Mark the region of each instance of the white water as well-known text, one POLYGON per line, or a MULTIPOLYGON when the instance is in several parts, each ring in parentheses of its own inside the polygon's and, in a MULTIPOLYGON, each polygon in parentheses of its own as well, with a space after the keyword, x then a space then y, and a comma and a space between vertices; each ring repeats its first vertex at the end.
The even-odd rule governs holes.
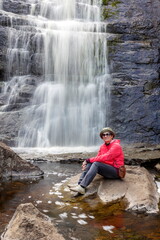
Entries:
POLYGON ((9 37, 8 62, 8 79, 11 79, 7 84, 5 89, 12 86, 7 104, 17 102, 15 97, 26 78, 30 73, 30 62, 32 57, 30 52, 31 38, 38 54, 42 54, 44 65, 44 81, 36 88, 31 105, 26 111, 23 124, 19 132, 19 147, 41 147, 64 146, 91 146, 99 144, 99 138, 98 134, 101 128, 108 124, 110 100, 110 77, 108 72, 107 57, 107 35, 105 32, 105 24, 100 21, 101 7, 101 1, 99 0, 39 0, 37 5, 36 1, 32 1, 31 14, 27 17, 30 21, 30 25, 11 29, 9 37), (36 13, 39 5, 40 10, 39 14, 36 13), (33 34, 32 27, 37 31, 33 34))
POLYGON ((157 185, 159 195, 160 193, 160 182, 157 181, 156 183, 157 185))
POLYGON ((99 147, 94 146, 86 147, 82 146, 74 147, 63 147, 59 146, 61 147, 37 148, 38 147, 34 148, 22 148, 20 147, 16 148, 12 148, 17 154, 21 155, 22 158, 32 159, 33 158, 47 158, 47 156, 51 156, 59 154, 76 153, 90 153, 97 152, 99 147))

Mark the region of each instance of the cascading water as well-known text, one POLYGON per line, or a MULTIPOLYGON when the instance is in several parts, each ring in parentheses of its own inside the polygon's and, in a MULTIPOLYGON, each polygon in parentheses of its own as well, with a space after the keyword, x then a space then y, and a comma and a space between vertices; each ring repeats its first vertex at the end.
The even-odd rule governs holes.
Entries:
POLYGON ((37 49, 37 52, 43 56, 44 69, 43 71, 44 80, 36 88, 30 107, 26 109, 25 119, 19 132, 19 141, 18 145, 21 147, 40 147, 63 146, 90 146, 99 144, 98 131, 108 123, 110 83, 110 77, 108 73, 107 56, 107 35, 105 32, 105 24, 100 21, 101 9, 101 0, 40 0, 35 2, 31 1, 31 14, 27 17, 30 21, 30 25, 22 27, 19 31, 19 36, 15 35, 13 29, 10 33, 10 47, 8 53, 9 64, 8 65, 8 78, 12 79, 7 84, 6 90, 9 84, 13 83, 14 87, 13 96, 8 98, 8 105, 13 97, 19 90, 22 83, 26 81, 27 77, 30 73, 30 62, 32 57, 29 51, 31 38, 37 49), (31 31, 25 32, 24 28, 32 29, 33 25, 36 30, 36 34, 31 31), (21 47, 20 42, 24 44, 21 47), (17 86, 14 82, 18 82, 17 86))

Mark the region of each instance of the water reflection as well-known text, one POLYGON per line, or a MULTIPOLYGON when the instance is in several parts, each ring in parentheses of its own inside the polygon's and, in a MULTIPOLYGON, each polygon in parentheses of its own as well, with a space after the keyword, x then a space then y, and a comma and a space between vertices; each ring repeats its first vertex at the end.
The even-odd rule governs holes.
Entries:
POLYGON ((38 180, 18 181, 12 181, 2 185, 5 189, 0 196, 0 233, 4 230, 5 225, 9 222, 17 206, 21 203, 31 202, 42 212, 51 217, 58 229, 63 235, 66 240, 74 239, 101 240, 105 239, 106 240, 115 239, 119 240, 123 239, 133 239, 144 240, 151 239, 156 240, 160 239, 160 215, 145 216, 139 215, 139 216, 122 211, 122 204, 116 204, 107 207, 99 203, 98 199, 92 198, 82 199, 81 197, 75 198, 71 197, 70 193, 66 187, 61 191, 62 184, 66 182, 67 179, 79 172, 81 168, 79 164, 64 164, 47 162, 49 163, 38 163, 38 165, 44 172, 44 178, 38 180))

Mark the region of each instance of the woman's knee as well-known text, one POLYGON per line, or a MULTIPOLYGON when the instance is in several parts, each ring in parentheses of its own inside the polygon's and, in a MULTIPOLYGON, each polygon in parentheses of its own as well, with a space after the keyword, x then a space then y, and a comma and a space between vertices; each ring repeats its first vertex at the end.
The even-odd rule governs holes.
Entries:
POLYGON ((98 167, 102 164, 99 162, 93 162, 92 165, 96 167, 98 167))

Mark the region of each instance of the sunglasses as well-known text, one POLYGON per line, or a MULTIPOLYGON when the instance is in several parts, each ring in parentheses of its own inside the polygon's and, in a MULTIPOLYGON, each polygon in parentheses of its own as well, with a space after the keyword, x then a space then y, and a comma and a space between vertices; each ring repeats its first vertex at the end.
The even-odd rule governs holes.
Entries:
POLYGON ((102 136, 111 136, 111 134, 109 133, 106 133, 102 134, 102 136))

